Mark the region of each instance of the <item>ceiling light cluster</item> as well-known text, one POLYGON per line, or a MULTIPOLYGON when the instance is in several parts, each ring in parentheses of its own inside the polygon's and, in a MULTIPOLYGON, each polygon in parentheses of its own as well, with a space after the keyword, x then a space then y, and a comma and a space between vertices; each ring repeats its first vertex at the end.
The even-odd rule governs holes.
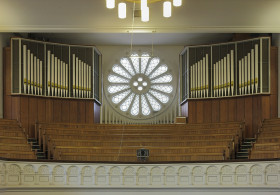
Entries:
MULTIPOLYGON (((140 2, 141 4, 141 21, 146 22, 150 21, 149 20, 150 11, 149 10, 148 3, 156 2, 160 1, 164 1, 163 4, 163 16, 169 18, 167 17, 171 17, 172 11, 172 5, 171 1, 167 0, 140 0, 142 1, 136 0, 125 0, 127 1, 136 3, 140 2)), ((121 19, 125 19, 126 17, 126 9, 127 11, 126 2, 125 4, 124 0, 120 0, 120 1, 118 4, 118 17, 121 19)), ((106 6, 108 9, 112 9, 115 8, 115 0, 106 0, 106 6)), ((182 0, 173 0, 173 6, 178 7, 182 5, 182 0)))

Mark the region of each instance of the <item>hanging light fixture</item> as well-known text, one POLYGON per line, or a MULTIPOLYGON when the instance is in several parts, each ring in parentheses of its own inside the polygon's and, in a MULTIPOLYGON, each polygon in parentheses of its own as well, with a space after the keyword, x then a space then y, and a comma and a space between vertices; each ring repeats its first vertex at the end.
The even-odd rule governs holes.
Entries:
POLYGON ((126 3, 121 2, 121 3, 118 4, 118 17, 121 19, 125 19, 126 17, 126 3))
POLYGON ((182 0, 173 0, 173 6, 178 7, 182 5, 182 0))
POLYGON ((115 0, 106 0, 106 7, 109 9, 111 9, 115 8, 115 0))
POLYGON ((149 7, 146 7, 142 9, 141 12, 141 21, 144 22, 148 22, 149 20, 149 7))
MULTIPOLYGON (((148 2, 150 4, 160 2, 164 2, 163 5, 163 16, 167 18, 171 17, 172 13, 172 5, 171 0, 128 0, 120 0, 120 3, 118 3, 118 17, 121 19, 125 19, 127 14, 126 12, 127 12, 126 8, 127 6, 125 2, 128 2, 136 4, 141 4, 137 10, 141 9, 141 21, 144 22, 149 22, 150 10, 148 6, 148 2)), ((110 9, 111 9, 115 8, 115 4, 116 0, 106 0, 106 7, 110 9)), ((173 1, 173 5, 174 7, 178 7, 182 5, 182 0, 172 0, 173 1)))
POLYGON ((147 7, 147 0, 141 0, 141 10, 142 10, 147 7))
POLYGON ((169 1, 165 1, 163 5, 163 16, 169 18, 167 17, 171 17, 171 2, 169 1))

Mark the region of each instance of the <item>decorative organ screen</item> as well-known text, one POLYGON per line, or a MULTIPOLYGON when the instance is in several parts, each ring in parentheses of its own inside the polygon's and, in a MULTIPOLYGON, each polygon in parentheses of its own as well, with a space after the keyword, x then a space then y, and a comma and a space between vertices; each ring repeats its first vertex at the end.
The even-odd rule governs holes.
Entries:
POLYGON ((99 94, 100 92, 99 72, 94 72, 94 68, 98 66, 99 70, 100 62, 100 56, 95 47, 89 46, 74 46, 63 44, 52 43, 16 38, 12 38, 12 93, 17 94, 26 94, 43 96, 60 97, 85 98, 94 98, 97 89, 99 94))
POLYGON ((204 46, 196 46, 186 47, 185 49, 181 54, 181 77, 182 101, 193 98, 203 98, 226 97, 264 93, 270 93, 269 71, 270 69, 270 38, 264 38, 250 39, 250 40, 204 46))

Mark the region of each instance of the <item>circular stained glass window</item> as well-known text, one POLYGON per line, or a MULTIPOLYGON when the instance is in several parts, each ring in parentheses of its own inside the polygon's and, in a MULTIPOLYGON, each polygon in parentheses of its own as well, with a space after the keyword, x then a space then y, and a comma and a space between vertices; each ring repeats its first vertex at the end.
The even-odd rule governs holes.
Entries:
POLYGON ((173 77, 169 72, 166 64, 162 64, 158 57, 151 57, 146 53, 141 55, 133 54, 129 57, 120 59, 120 64, 115 64, 112 68, 112 73, 108 77, 109 84, 108 91, 111 95, 111 100, 121 111, 136 117, 141 116, 148 116, 155 112, 160 111, 166 103, 167 104, 170 100, 170 96, 173 91, 173 87, 171 84, 173 77))

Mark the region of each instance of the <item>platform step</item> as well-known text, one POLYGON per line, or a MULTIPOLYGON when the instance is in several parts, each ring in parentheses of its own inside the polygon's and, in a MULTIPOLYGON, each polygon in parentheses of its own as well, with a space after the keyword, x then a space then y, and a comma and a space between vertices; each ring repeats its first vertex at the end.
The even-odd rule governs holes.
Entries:
POLYGON ((248 159, 250 157, 246 156, 237 156, 236 159, 248 159))

